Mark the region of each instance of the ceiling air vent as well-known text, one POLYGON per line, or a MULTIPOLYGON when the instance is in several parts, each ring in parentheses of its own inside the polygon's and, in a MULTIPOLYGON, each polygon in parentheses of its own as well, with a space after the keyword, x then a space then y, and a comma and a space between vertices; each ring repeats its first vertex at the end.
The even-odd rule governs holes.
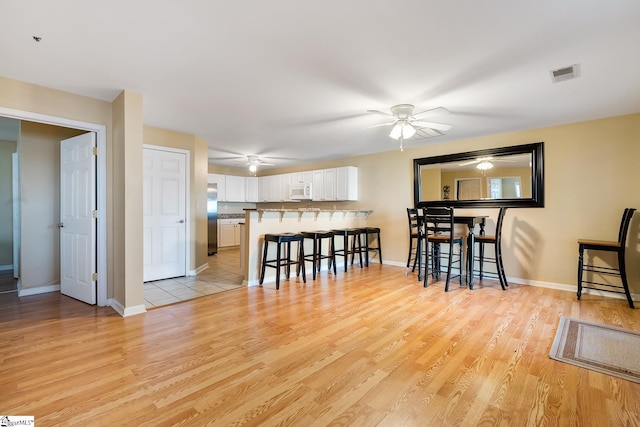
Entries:
POLYGON ((580 76, 580 67, 578 63, 573 65, 550 71, 552 82, 555 83, 564 81, 576 78, 580 76))

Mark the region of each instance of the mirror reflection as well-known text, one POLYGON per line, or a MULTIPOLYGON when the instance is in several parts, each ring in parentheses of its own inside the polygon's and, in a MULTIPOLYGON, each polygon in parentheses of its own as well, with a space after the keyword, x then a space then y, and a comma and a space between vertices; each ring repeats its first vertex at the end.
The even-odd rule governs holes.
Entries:
POLYGON ((499 206, 516 207, 544 207, 543 142, 516 146, 503 147, 439 156, 414 159, 414 199, 416 207, 431 206, 485 207, 499 206))
POLYGON ((473 200, 496 199, 531 198, 532 191, 532 159, 530 153, 523 154, 500 156, 486 156, 471 160, 422 165, 420 167, 420 176, 422 184, 420 200, 426 201, 433 200, 473 200))

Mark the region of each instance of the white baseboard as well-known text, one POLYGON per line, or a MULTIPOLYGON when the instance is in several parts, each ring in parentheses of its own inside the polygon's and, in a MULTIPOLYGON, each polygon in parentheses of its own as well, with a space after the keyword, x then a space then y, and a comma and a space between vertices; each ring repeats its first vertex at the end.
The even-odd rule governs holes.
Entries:
POLYGON ((107 304, 115 310, 122 317, 126 317, 139 314, 146 313, 146 309, 144 305, 140 305, 129 307, 125 307, 118 301, 114 299, 108 299, 107 304))
MULTIPOLYGON (((572 285, 541 281, 532 280, 528 280, 517 278, 507 277, 507 283, 517 283, 527 285, 547 288, 569 292, 577 294, 577 284, 572 284, 572 285)), ((626 295, 602 290, 588 289, 583 288, 582 295, 593 295, 626 300, 626 295)), ((640 301, 640 296, 635 294, 631 294, 632 301, 640 301)))
POLYGON ((189 273, 190 276, 194 276, 200 273, 209 268, 209 264, 207 263, 206 263, 193 270, 192 269, 189 273))
POLYGON ((20 297, 52 292, 60 292, 60 284, 52 284, 54 285, 49 285, 31 288, 21 289, 19 290, 18 295, 20 297))

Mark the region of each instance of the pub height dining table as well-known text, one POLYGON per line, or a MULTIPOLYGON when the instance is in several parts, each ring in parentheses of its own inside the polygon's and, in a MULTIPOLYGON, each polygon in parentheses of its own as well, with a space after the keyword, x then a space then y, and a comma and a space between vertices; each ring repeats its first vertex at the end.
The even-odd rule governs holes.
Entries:
POLYGON ((480 234, 484 235, 487 215, 458 215, 454 214, 454 223, 459 224, 465 224, 468 229, 468 233, 466 245, 466 281, 469 289, 473 289, 474 279, 473 275, 474 253, 475 244, 474 235, 474 229, 476 225, 479 225, 480 230, 480 234))
MULTIPOLYGON (((466 241, 465 262, 465 282, 472 291, 474 284, 474 277, 473 272, 475 239, 474 236, 474 230, 476 225, 479 225, 481 235, 483 235, 485 231, 486 220, 489 216, 485 215, 459 215, 454 213, 454 223, 468 226, 467 227, 468 233, 466 241)), ((422 255, 418 256, 419 280, 421 279, 422 255)), ((417 217, 422 220, 422 214, 417 217)), ((423 223, 419 226, 422 227, 423 223)))

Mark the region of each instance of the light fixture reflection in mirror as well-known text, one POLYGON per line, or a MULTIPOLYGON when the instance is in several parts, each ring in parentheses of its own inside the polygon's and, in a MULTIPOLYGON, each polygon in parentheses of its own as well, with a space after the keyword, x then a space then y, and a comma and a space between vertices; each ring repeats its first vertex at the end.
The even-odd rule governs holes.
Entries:
POLYGON ((518 146, 506 147, 440 156, 414 159, 414 200, 416 206, 490 207, 495 206, 522 207, 544 207, 543 142, 518 146))

